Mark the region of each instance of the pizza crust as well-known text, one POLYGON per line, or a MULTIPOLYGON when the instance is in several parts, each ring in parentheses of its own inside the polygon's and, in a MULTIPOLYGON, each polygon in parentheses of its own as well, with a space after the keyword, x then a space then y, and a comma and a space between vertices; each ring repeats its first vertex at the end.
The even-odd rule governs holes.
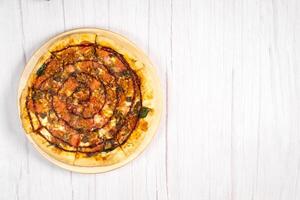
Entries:
POLYGON ((152 139, 159 124, 162 108, 162 93, 160 84, 154 68, 145 54, 144 54, 133 44, 121 36, 111 32, 99 29, 77 29, 59 35, 50 40, 45 44, 35 53, 27 64, 21 78, 19 90, 19 108, 22 124, 29 139, 41 154, 54 163, 66 169, 84 173, 94 173, 108 171, 120 167, 133 159, 145 149, 152 139), (151 108, 146 118, 140 119, 135 129, 124 144, 109 152, 104 152, 93 155, 88 155, 84 153, 63 151, 52 145, 44 138, 38 134, 34 133, 31 127, 26 107, 26 98, 28 94, 28 89, 30 88, 35 77, 36 72, 43 63, 54 54, 51 53, 71 45, 79 44, 86 41, 89 42, 96 42, 101 45, 109 47, 122 54, 132 69, 136 72, 140 79, 141 83, 141 90, 143 102, 143 106, 151 108))

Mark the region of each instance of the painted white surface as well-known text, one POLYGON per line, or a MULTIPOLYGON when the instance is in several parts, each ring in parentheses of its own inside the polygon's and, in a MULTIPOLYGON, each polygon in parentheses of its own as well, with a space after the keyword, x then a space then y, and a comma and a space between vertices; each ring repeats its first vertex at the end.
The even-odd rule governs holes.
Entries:
POLYGON ((58 199, 88 200, 103 199, 115 200, 124 199, 151 199, 250 200, 300 200, 300 4, 300 0, 225 0, 147 0, 81 0, 0 0, 0 180, 0 200, 17 199, 23 200, 58 199), (26 140, 17 117, 16 96, 19 76, 26 62, 37 48, 49 38, 56 34, 72 28, 93 26, 108 29, 122 34, 133 41, 146 52, 157 66, 165 93, 166 113, 163 117, 159 131, 153 142, 140 157, 124 167, 105 174, 87 175, 72 173, 58 168, 41 157, 26 140))

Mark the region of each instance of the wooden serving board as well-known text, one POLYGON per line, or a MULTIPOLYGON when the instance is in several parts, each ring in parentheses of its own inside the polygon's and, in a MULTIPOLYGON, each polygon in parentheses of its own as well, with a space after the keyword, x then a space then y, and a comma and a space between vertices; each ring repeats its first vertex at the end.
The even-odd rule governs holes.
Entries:
MULTIPOLYGON (((85 167, 67 164, 57 160, 42 150, 33 140, 29 134, 25 134, 29 140, 40 154, 42 155, 48 160, 58 166, 71 171, 82 173, 100 173, 109 171, 120 167, 126 164, 136 158, 140 154, 141 154, 151 141, 156 132, 159 125, 161 115, 162 111, 162 91, 159 78, 158 77, 155 69, 151 63, 149 59, 138 47, 127 39, 120 35, 116 33, 110 31, 97 28, 78 28, 80 29, 75 29, 64 32, 50 39, 37 50, 29 60, 25 67, 20 79, 19 87, 18 92, 18 102, 19 102, 22 92, 26 85, 28 79, 42 55, 46 53, 51 45, 60 39, 64 37, 72 34, 81 33, 94 33, 114 41, 118 45, 130 52, 140 61, 146 65, 148 73, 147 75, 151 76, 154 84, 153 88, 155 88, 156 100, 159 109, 157 111, 155 117, 145 135, 142 141, 133 153, 121 161, 111 165, 90 167, 85 167)), ((18 103, 19 117, 21 117, 20 112, 20 103, 18 103)))

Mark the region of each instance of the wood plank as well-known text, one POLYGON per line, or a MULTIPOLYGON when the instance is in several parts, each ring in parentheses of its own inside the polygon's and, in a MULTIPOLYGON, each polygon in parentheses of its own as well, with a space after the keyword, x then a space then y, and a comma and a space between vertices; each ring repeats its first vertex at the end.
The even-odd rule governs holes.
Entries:
POLYGON ((18 1, 13 1, 3 2, 0 2, 0 25, 2 28, 0 32, 0 36, 2 39, 0 50, 0 75, 1 85, 0 92, 2 98, 0 98, 0 106, 1 113, 0 117, 1 125, 0 124, 1 129, 0 133, 1 137, 0 148, 0 167, 1 171, 0 176, 1 198, 6 199, 18 199, 22 194, 20 188, 23 182, 26 182, 26 176, 28 165, 28 157, 27 140, 24 135, 18 117, 18 113, 16 105, 18 82, 16 81, 20 75, 25 64, 25 58, 22 46, 23 46, 21 22, 19 6, 18 1))
MULTIPOLYGON (((70 173, 63 170, 51 164, 47 161, 27 142, 28 154, 28 159, 27 168, 22 168, 21 172, 22 174, 22 178, 19 185, 19 197, 23 199, 33 200, 34 199, 55 199, 62 198, 67 199, 72 197, 71 178, 70 173)), ((20 1, 20 5, 19 9, 21 10, 20 18, 22 23, 23 39, 24 50, 26 60, 28 60, 32 54, 34 50, 38 48, 44 42, 55 34, 63 31, 63 15, 61 3, 57 1, 56 2, 42 1, 20 1)))
POLYGON ((170 78, 171 83, 169 97, 169 132, 173 136, 168 138, 169 154, 169 166, 177 166, 170 168, 169 183, 170 199, 230 199, 231 193, 231 121, 232 99, 232 76, 231 53, 229 48, 233 39, 230 33, 230 21, 224 16, 229 10, 225 2, 217 3, 213 1, 192 1, 186 2, 173 0, 173 6, 172 57, 172 66, 170 78))

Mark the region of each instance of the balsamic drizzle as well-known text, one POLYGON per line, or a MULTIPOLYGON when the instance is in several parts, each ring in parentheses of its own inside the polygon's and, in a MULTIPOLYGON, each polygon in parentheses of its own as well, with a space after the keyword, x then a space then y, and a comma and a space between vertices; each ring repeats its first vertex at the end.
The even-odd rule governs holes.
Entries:
MULTIPOLYGON (((81 152, 90 155, 101 152, 108 152, 113 150, 126 142, 131 134, 135 129, 140 118, 144 117, 148 114, 149 110, 148 108, 142 107, 142 98, 140 80, 135 71, 131 69, 129 64, 123 56, 111 48, 100 46, 96 43, 87 43, 76 45, 71 45, 59 50, 50 52, 51 54, 50 60, 46 61, 37 72, 37 77, 46 76, 45 80, 40 83, 38 87, 33 87, 29 89, 29 94, 26 99, 26 109, 28 113, 31 126, 33 131, 43 137, 52 145, 64 151, 77 152, 81 152), (108 90, 114 87, 116 88, 116 99, 109 103, 114 104, 112 114, 102 126, 84 130, 80 128, 74 127, 57 112, 53 103, 53 96, 59 96, 59 91, 63 88, 66 81, 70 76, 75 77, 80 73, 85 73, 99 81, 104 90, 104 102, 98 112, 98 115, 100 113, 106 103, 108 103, 108 90), (58 91, 51 91, 50 97, 50 111, 54 112, 58 122, 60 120, 69 128, 71 128, 76 133, 80 134, 80 141, 86 142, 91 140, 88 135, 108 126, 112 119, 114 119, 118 122, 108 131, 112 138, 102 138, 98 135, 98 141, 87 146, 72 145, 72 142, 64 139, 53 134, 51 128, 45 127, 43 126, 36 110, 30 110, 28 107, 28 101, 32 99, 34 92, 39 89, 47 81, 54 77, 58 72, 48 77, 45 72, 51 59, 56 59, 60 61, 60 65, 56 67, 62 67, 62 71, 58 71, 60 73, 65 70, 65 67, 69 65, 76 65, 79 63, 90 62, 99 64, 102 68, 101 70, 107 70, 107 73, 114 78, 114 85, 110 85, 111 83, 105 85, 101 77, 96 77, 86 72, 78 72, 70 73, 64 82, 59 76, 56 76, 56 81, 62 83, 58 91), (58 54, 63 55, 64 51, 74 47, 76 52, 81 47, 90 47, 93 55, 91 58, 85 58, 66 63, 58 54), (111 56, 119 59, 126 69, 119 73, 113 71, 110 65, 105 64, 105 61, 97 53, 97 51, 106 51, 111 56), (118 82, 125 81, 128 85, 132 82, 132 88, 133 92, 132 96, 126 96, 126 91, 118 82), (130 105, 127 112, 124 116, 120 110, 122 109, 119 104, 125 94, 125 102, 130 105), (40 124, 38 129, 35 131, 30 113, 35 114, 40 124), (47 139, 40 131, 43 127, 50 133, 54 140, 47 139), (63 146, 69 146, 76 149, 76 151, 67 149, 63 146), (93 152, 93 148, 97 149, 93 152), (100 147, 98 149, 94 147, 100 147)), ((92 119, 95 115, 92 118, 84 117, 81 112, 80 114, 68 111, 75 116, 84 119, 92 119)), ((91 97, 91 93, 90 91, 88 98, 89 100, 91 97)), ((42 116, 50 116, 44 113, 43 112, 42 116)), ((34 80, 33 85, 37 84, 34 80)), ((39 100, 33 100, 34 103, 39 100)))

